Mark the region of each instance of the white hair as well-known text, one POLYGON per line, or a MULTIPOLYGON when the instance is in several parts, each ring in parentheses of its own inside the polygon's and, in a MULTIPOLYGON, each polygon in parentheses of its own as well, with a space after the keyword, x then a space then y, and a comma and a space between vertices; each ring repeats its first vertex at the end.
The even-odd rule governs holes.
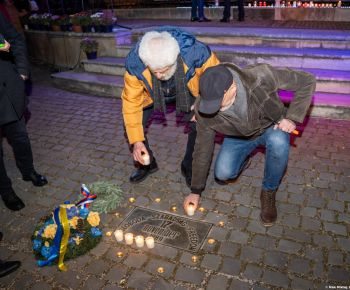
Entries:
POLYGON ((142 37, 139 48, 139 56, 144 64, 153 70, 161 69, 175 64, 180 50, 178 43, 169 33, 164 31, 163 32, 151 31, 148 32, 142 37))

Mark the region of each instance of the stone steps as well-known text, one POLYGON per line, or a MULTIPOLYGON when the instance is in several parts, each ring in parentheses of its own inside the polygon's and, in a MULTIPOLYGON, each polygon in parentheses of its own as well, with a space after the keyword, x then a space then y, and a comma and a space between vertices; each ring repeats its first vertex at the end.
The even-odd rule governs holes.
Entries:
MULTIPOLYGON (((198 40, 208 44, 236 45, 253 46, 262 46, 292 48, 314 48, 337 49, 350 49, 350 36, 348 32, 329 30, 320 30, 315 33, 315 30, 309 29, 294 29, 273 28, 239 27, 233 29, 230 27, 220 27, 220 30, 216 27, 208 27, 204 30, 198 29, 198 27, 183 27, 186 31, 190 32, 196 36, 198 40)), ((131 37, 135 40, 143 35, 146 31, 150 30, 149 28, 135 31, 131 37)))
POLYGON ((100 96, 105 97, 115 97, 120 98, 124 84, 123 77, 118 76, 95 73, 81 72, 68 71, 52 74, 53 81, 56 86, 63 89, 71 91, 78 92, 100 96))
MULTIPOLYGON (((61 88, 73 91, 106 97, 113 97, 120 98, 124 83, 122 76, 100 74, 84 72, 60 72, 52 75, 55 85, 61 88)), ((316 92, 313 97, 312 106, 309 113, 312 116, 317 116, 333 118, 341 118, 348 119, 350 116, 350 95, 329 93, 316 92)), ((292 93, 282 91, 280 94, 282 99, 285 103, 289 103, 292 97, 292 93)))
MULTIPOLYGON (((317 84, 316 91, 320 92, 324 92, 344 94, 350 94, 350 71, 337 71, 333 70, 311 69, 303 69, 302 70, 312 73, 316 76, 317 80, 317 84)), ((84 60, 82 63, 86 72, 107 74, 114 75, 123 76, 125 70, 124 66, 125 58, 102 57, 95 60, 84 60)))

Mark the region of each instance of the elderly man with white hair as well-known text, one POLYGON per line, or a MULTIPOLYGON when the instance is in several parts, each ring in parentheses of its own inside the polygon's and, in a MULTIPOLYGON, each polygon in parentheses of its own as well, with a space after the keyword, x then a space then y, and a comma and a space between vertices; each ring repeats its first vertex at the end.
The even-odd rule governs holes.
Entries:
POLYGON ((176 27, 166 26, 154 31, 147 32, 129 53, 126 60, 126 72, 124 76, 125 85, 122 94, 122 109, 127 137, 132 148, 136 169, 130 177, 130 183, 138 183, 144 180, 148 175, 157 171, 158 167, 152 151, 145 135, 144 129, 154 110, 159 110, 165 112, 166 104, 176 101, 176 113, 185 112, 190 127, 185 155, 181 164, 181 171, 186 179, 186 184, 190 187, 192 172, 192 156, 196 135, 196 127, 191 109, 195 99, 199 94, 199 76, 209 67, 219 64, 219 60, 207 45, 200 42, 191 34, 176 27))

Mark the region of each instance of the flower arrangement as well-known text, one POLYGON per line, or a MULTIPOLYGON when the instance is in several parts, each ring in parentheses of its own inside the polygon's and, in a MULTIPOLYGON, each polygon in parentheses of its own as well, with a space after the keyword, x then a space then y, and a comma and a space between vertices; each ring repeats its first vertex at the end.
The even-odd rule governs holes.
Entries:
POLYGON ((85 197, 74 205, 69 203, 58 206, 49 216, 42 217, 36 226, 32 236, 33 250, 36 259, 39 266, 51 265, 57 262, 60 270, 66 270, 64 261, 75 258, 86 253, 97 245, 100 241, 102 237, 102 231, 100 228, 100 217, 99 213, 105 213, 112 210, 121 205, 123 198, 123 192, 117 185, 107 182, 97 182, 88 186, 97 194, 91 194, 87 186, 83 184, 81 188, 81 192, 85 197))
POLYGON ((99 44, 98 43, 97 41, 88 37, 87 37, 82 40, 81 40, 80 44, 80 48, 86 53, 96 52, 98 49, 99 44))
MULTIPOLYGON (((91 211, 87 208, 79 208, 72 204, 65 205, 65 206, 69 228, 69 236, 66 251, 64 255, 64 260, 68 260, 84 254, 97 245, 100 241, 102 236, 102 232, 99 227, 100 219, 98 212, 91 211)), ((55 262, 58 256, 55 253, 55 239, 57 232, 59 226, 53 215, 48 216, 41 219, 37 226, 32 237, 33 245, 33 249, 35 257, 38 261, 39 265, 46 262, 49 264, 55 262)))

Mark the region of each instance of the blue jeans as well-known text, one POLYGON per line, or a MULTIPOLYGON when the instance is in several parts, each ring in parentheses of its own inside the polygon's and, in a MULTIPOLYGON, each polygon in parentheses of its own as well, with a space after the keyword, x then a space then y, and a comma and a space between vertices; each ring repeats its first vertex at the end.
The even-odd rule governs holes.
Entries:
POLYGON ((290 134, 278 129, 274 130, 272 125, 260 136, 252 140, 230 137, 225 137, 217 158, 215 165, 215 177, 220 180, 224 181, 237 178, 241 171, 250 153, 260 145, 266 146, 264 176, 262 185, 264 190, 276 190, 279 186, 284 173, 287 166, 290 146, 290 134))
POLYGON ((200 19, 203 18, 204 18, 204 0, 192 0, 191 18, 199 17, 200 19), (197 12, 197 6, 198 8, 198 15, 197 12))

